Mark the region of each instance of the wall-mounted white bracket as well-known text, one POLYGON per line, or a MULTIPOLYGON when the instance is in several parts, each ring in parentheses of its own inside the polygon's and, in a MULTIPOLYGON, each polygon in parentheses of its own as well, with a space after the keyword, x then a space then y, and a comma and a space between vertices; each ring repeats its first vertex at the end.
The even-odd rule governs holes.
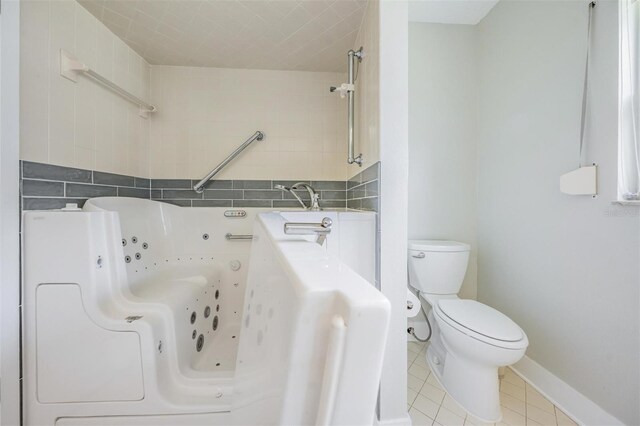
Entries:
POLYGON ((593 165, 581 167, 565 174, 560 177, 560 192, 571 195, 589 195, 595 197, 597 194, 597 167, 594 163, 593 165))
POLYGON ((60 51, 60 75, 69 80, 77 83, 77 76, 79 72, 85 72, 89 70, 89 69, 85 64, 81 62, 70 53, 62 48, 60 51))
POLYGON ((339 94, 341 98, 345 98, 349 92, 354 92, 355 90, 355 84, 344 83, 334 89, 333 91, 339 93, 339 94))
POLYGON ((60 75, 65 78, 73 82, 77 82, 77 76, 81 73, 133 103, 139 106, 139 116, 146 119, 150 112, 156 112, 155 106, 151 105, 104 77, 97 73, 79 60, 68 51, 60 49, 60 75))

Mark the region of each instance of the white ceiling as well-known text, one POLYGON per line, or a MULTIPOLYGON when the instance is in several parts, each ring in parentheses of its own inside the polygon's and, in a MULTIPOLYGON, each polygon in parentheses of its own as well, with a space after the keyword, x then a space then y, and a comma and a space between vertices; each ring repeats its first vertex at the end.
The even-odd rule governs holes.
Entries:
POLYGON ((500 0, 409 0, 409 20, 412 22, 422 22, 452 24, 462 24, 475 25, 481 21, 500 0))
POLYGON ((346 66, 346 52, 353 47, 368 0, 77 0, 89 11, 151 64, 240 68, 344 72, 346 66))

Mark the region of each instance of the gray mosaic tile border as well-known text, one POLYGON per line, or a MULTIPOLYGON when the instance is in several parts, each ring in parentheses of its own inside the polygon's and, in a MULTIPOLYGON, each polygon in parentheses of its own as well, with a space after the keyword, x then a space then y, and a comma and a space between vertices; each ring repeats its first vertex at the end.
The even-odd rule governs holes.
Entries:
POLYGON ((380 162, 377 162, 361 172, 347 181, 347 209, 374 211, 379 212, 380 200, 380 162))
MULTIPOLYGON (((301 206, 291 194, 275 189, 275 185, 280 184, 290 186, 297 181, 265 180, 218 180, 209 182, 201 195, 191 189, 197 181, 186 179, 150 179, 25 161, 21 161, 20 174, 21 208, 25 210, 58 209, 64 207, 68 203, 74 203, 81 207, 88 198, 104 196, 118 196, 151 199, 185 207, 244 207, 293 208, 301 206)), ((325 208, 347 208, 347 181, 304 181, 314 187, 320 193, 320 205, 325 208)), ((308 191, 295 191, 305 201, 309 199, 308 191)))

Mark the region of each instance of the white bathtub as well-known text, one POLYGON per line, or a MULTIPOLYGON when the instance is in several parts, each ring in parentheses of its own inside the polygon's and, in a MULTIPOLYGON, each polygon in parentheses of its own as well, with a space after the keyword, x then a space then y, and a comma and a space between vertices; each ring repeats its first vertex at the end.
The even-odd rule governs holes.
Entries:
POLYGON ((368 424, 372 420, 389 312, 388 301, 373 288, 375 221, 374 213, 330 212, 269 212, 260 209, 184 208, 152 201, 126 198, 89 199, 82 212, 26 212, 23 219, 24 383, 24 424, 312 424, 327 417, 331 424, 368 424), (309 237, 285 236, 281 230, 285 221, 318 221, 323 215, 333 218, 333 230, 322 248, 309 237), (338 332, 339 349, 335 351, 335 318, 341 318, 347 327, 338 332), (224 235, 256 235, 256 240, 227 240, 224 235), (324 365, 327 356, 339 364, 324 365))

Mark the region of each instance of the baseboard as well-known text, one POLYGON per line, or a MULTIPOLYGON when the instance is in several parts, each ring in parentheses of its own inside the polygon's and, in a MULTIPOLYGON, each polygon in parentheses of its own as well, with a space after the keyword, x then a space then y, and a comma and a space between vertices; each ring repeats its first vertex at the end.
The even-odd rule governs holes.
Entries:
POLYGON ((565 382, 525 355, 523 359, 511 367, 514 371, 549 400, 580 425, 589 426, 614 426, 623 425, 625 424, 565 382))

